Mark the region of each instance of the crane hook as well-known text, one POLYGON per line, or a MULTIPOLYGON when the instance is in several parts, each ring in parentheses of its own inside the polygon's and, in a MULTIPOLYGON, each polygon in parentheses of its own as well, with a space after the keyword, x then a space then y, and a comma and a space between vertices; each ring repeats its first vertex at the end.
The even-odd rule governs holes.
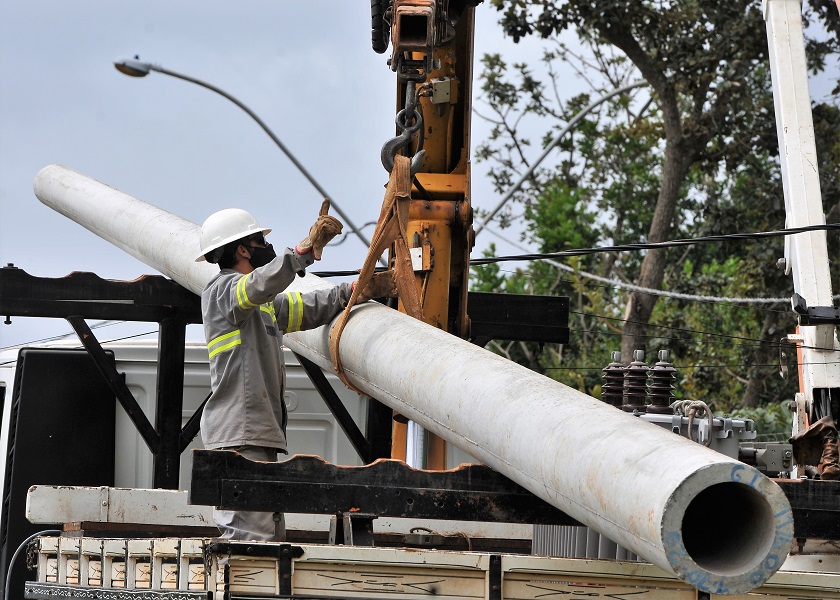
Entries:
POLYGON ((419 170, 424 160, 425 152, 422 148, 424 138, 422 114, 418 110, 413 111, 413 122, 410 126, 406 122, 407 109, 403 109, 396 115, 395 122, 402 132, 384 144, 381 151, 381 161, 385 169, 390 173, 393 168, 396 154, 411 143, 415 133, 419 133, 417 151, 411 159, 411 175, 414 176, 419 170))
POLYGON ((419 96, 424 86, 417 88, 417 82, 410 81, 406 84, 404 108, 399 111, 395 118, 395 123, 400 133, 394 138, 384 144, 381 151, 381 161, 385 169, 390 173, 393 169, 396 153, 409 146, 415 134, 418 135, 416 152, 411 158, 410 173, 413 178, 422 166, 425 154, 423 147, 424 137, 422 107, 418 102, 419 96))

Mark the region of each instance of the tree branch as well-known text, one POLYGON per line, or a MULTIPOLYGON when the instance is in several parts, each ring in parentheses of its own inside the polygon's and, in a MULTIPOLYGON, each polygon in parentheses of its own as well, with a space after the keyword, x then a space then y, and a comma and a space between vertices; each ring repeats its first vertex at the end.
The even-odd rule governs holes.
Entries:
POLYGON ((607 41, 623 51, 640 72, 645 80, 649 82, 659 98, 659 103, 662 110, 666 137, 677 142, 682 135, 682 126, 676 91, 666 75, 663 68, 651 59, 626 27, 600 27, 599 32, 607 41))

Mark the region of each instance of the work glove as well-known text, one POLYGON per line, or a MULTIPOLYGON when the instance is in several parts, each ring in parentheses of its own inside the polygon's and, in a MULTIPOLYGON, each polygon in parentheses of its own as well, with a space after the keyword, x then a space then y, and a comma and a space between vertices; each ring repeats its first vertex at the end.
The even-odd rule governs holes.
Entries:
POLYGON ((334 217, 328 215, 330 204, 328 197, 322 203, 318 219, 311 227, 307 236, 297 245, 295 249, 298 254, 302 255, 312 251, 315 260, 320 260, 323 248, 336 236, 341 233, 343 227, 340 221, 334 217))
MULTIPOLYGON (((364 289, 362 289, 358 295, 355 303, 360 304, 374 298, 393 297, 398 295, 396 283, 393 274, 393 270, 374 273, 364 289)), ((354 282, 353 287, 355 288, 358 282, 354 282)))

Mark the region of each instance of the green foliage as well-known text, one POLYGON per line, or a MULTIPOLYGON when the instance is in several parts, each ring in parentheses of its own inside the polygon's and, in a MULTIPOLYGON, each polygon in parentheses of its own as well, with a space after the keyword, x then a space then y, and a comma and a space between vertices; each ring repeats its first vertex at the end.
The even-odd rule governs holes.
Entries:
MULTIPOLYGON (((499 263, 492 263, 490 264, 471 268, 470 273, 470 290, 480 292, 499 292, 504 289, 506 282, 505 276, 501 274, 501 268, 499 263)), ((496 245, 492 243, 484 253, 484 257, 493 257, 496 253, 496 245)))
MULTIPOLYGON (((763 406, 751 408, 739 408, 728 415, 733 418, 750 419, 754 421, 758 435, 757 440, 776 439, 783 442, 790 436, 792 425, 792 414, 788 407, 788 400, 780 403, 770 403, 763 406)), ((719 414, 715 416, 724 416, 724 414, 719 414)))
MULTIPOLYGON (((670 350, 679 369, 680 377, 678 391, 680 397, 701 399, 718 410, 731 411, 745 403, 748 387, 756 402, 779 402, 792 397, 796 390, 795 383, 778 377, 779 361, 778 338, 795 327, 795 321, 784 309, 784 304, 767 307, 757 307, 727 303, 668 299, 657 304, 651 322, 655 331, 658 324, 674 329, 663 330, 662 337, 651 337, 649 347, 651 354, 660 349, 670 350)), ((761 281, 754 271, 756 265, 743 257, 731 256, 720 262, 715 258, 697 265, 689 258, 682 263, 683 283, 674 290, 694 295, 743 298, 753 296, 761 281)))
POLYGON ((526 207, 524 215, 527 223, 527 229, 533 241, 541 243, 541 252, 555 252, 568 249, 589 247, 597 242, 596 213, 590 210, 586 191, 580 188, 570 188, 565 182, 557 181, 552 184, 531 204, 526 207))
MULTIPOLYGON (((826 209, 826 222, 831 223, 840 223, 840 109, 837 105, 820 104, 814 107, 814 116, 815 136, 820 167, 820 177, 821 189, 826 209)), ((840 257, 840 235, 828 233, 828 257, 840 257)), ((832 272, 832 289, 840 291, 840 269, 835 268, 832 272)), ((840 23, 840 18, 835 20, 840 23)), ((835 93, 840 94, 840 89, 835 93)))
MULTIPOLYGON (((547 40, 541 65, 508 64, 499 54, 483 57, 478 114, 494 124, 490 137, 476 150, 477 159, 491 163, 490 176, 497 191, 506 192, 530 166, 535 146, 547 147, 572 118, 594 99, 632 79, 643 78, 650 87, 611 99, 586 116, 558 143, 554 165, 542 164, 513 199, 521 208, 527 239, 544 251, 726 233, 770 230, 784 228, 785 218, 761 0, 565 0, 492 0, 505 30, 516 41, 532 36, 547 40), (571 65, 593 91, 564 99, 557 74, 560 61, 571 65), (545 134, 534 140, 524 133, 528 119, 542 123, 545 134)), ((541 262, 510 273, 495 265, 473 269, 472 284, 488 291, 569 295, 571 342, 559 349, 500 343, 494 349, 589 394, 600 395, 601 371, 632 325, 651 358, 658 349, 669 349, 680 374, 676 397, 702 399, 721 412, 757 405, 763 427, 786 427, 773 408, 794 395, 796 382, 778 377, 779 339, 796 325, 786 305, 697 302, 696 296, 744 298, 790 296, 791 280, 772 265, 783 253, 782 239, 688 246, 664 252, 665 260, 645 275, 642 266, 653 253, 594 254, 562 262, 562 268, 541 262), (628 291, 592 280, 592 275, 655 287, 688 296, 649 303, 648 313, 626 318, 628 291)), ((816 106, 814 116, 827 221, 840 223, 840 108, 831 103, 816 106)), ((806 3, 805 18, 810 21, 809 64, 818 73, 838 51, 839 27, 827 0, 806 3)), ((840 256, 840 238, 829 236, 830 256, 840 256)), ((512 208, 499 221, 504 228, 514 216, 512 208)))

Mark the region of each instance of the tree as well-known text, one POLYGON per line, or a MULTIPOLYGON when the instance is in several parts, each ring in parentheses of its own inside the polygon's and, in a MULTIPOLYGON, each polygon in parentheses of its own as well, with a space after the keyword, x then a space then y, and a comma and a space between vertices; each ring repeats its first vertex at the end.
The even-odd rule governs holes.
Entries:
MULTIPOLYGON (((501 25, 515 41, 534 33, 548 39, 574 28, 581 42, 592 47, 595 58, 606 56, 605 45, 630 61, 649 85, 659 114, 658 124, 664 144, 658 192, 645 238, 652 243, 668 239, 674 230, 678 202, 692 168, 698 165, 711 174, 722 166, 735 170, 755 149, 766 150, 776 142, 765 135, 773 118, 767 71, 767 44, 760 0, 734 0, 726 3, 718 0, 571 0, 563 2, 544 0, 521 0, 513 2, 492 1, 502 13, 501 25)), ((622 355, 627 358, 633 349, 645 347, 644 330, 656 303, 655 296, 633 293, 628 299, 623 328, 622 355)), ((662 286, 666 265, 666 252, 651 251, 644 255, 636 281, 642 287, 658 289, 662 286)), ((825 65, 826 57, 836 50, 836 37, 827 42, 809 44, 815 70, 825 65)))
MULTIPOLYGON (((503 15, 500 23, 515 41, 529 35, 541 35, 553 44, 543 57, 550 78, 547 83, 533 75, 532 65, 513 65, 512 69, 499 56, 485 56, 482 76, 484 99, 495 123, 490 139, 476 152, 479 159, 496 162, 491 174, 499 191, 508 189, 516 173, 528 167, 525 148, 530 143, 519 125, 527 114, 551 121, 557 129, 590 100, 588 95, 563 99, 552 65, 559 60, 571 61, 595 91, 617 87, 635 72, 649 83, 649 99, 622 97, 587 119, 560 146, 564 159, 557 169, 538 169, 529 187, 516 197, 525 204, 527 234, 546 253, 570 247, 569 229, 558 224, 552 209, 559 196, 575 198, 581 215, 594 209, 602 216, 592 227, 598 242, 661 241, 673 237, 784 227, 766 43, 760 0, 492 2, 503 15), (577 37, 577 46, 565 43, 573 30, 577 37), (768 211, 769 198, 777 205, 768 211)), ((762 267, 775 261, 781 251, 764 243, 733 248, 695 247, 685 252, 650 251, 643 256, 598 255, 579 262, 580 268, 633 281, 643 288, 738 296, 730 291, 762 296, 787 288, 781 274, 762 267)), ((629 295, 623 313, 610 304, 620 301, 617 294, 603 294, 599 301, 605 317, 621 318, 622 354, 626 361, 634 348, 657 349, 657 337, 648 334, 651 317, 675 319, 690 329, 690 306, 671 304, 657 310, 657 296, 635 291, 629 295)), ((758 339, 776 343, 791 318, 782 310, 766 310, 758 319, 744 315, 714 319, 717 328, 725 325, 734 338, 758 339)), ((816 72, 837 51, 837 25, 828 21, 823 0, 804 14, 813 20, 815 17, 830 24, 809 42, 811 65, 816 72)), ((734 374, 747 405, 755 405, 760 397, 778 396, 783 385, 751 368, 734 374)), ((728 358, 764 366, 769 360, 770 344, 730 347, 728 358)), ((822 141, 837 157, 837 147, 824 141, 837 138, 836 107, 827 106, 816 127, 825 134, 822 141)), ((697 394, 721 384, 702 373, 686 377, 697 394)), ((828 199, 838 179, 827 182, 828 199)), ((570 294, 585 293, 564 285, 570 294)))

